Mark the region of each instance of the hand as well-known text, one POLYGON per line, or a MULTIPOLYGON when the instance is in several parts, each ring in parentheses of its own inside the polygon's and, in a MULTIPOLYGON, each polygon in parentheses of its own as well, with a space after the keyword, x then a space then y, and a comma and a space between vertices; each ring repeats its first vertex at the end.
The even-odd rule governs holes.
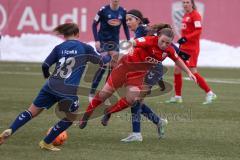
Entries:
POLYGON ((179 43, 180 45, 186 43, 187 41, 188 40, 184 37, 181 38, 176 42, 179 43))
POLYGON ((188 75, 190 79, 194 81, 196 83, 197 83, 197 79, 196 79, 195 75, 194 75, 190 72, 188 75))
POLYGON ((101 49, 100 45, 100 41, 96 41, 95 43, 95 47, 97 51, 100 51, 101 49))

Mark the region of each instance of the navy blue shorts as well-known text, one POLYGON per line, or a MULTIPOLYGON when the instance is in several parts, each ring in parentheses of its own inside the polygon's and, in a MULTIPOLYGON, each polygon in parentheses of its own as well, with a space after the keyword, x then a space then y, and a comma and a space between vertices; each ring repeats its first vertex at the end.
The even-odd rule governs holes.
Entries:
POLYGON ((52 92, 48 91, 43 87, 38 94, 38 95, 33 102, 34 105, 39 108, 43 108, 48 109, 52 107, 55 103, 63 101, 68 100, 72 101, 70 108, 69 106, 69 111, 72 112, 76 111, 79 107, 79 105, 78 96, 66 96, 58 94, 56 94, 52 92))
POLYGON ((158 81, 162 80, 163 74, 163 67, 161 63, 157 64, 157 65, 152 67, 147 73, 145 76, 144 81, 144 83, 150 86, 152 86, 156 85, 158 81))

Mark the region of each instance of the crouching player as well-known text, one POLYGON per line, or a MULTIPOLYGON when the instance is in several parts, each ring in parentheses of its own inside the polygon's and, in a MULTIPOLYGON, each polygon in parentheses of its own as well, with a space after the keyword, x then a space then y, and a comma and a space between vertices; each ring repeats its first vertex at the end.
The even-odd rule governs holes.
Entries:
MULTIPOLYGON (((160 63, 167 57, 171 58, 174 61, 176 65, 183 69, 188 75, 192 80, 196 81, 195 77, 186 66, 183 61, 179 58, 171 44, 174 37, 174 33, 172 29, 168 28, 164 28, 159 32, 159 36, 151 36, 143 37, 133 41, 134 48, 133 52, 126 55, 119 61, 117 66, 114 68, 102 90, 95 96, 89 105, 83 117, 80 121, 80 128, 85 128, 90 117, 93 111, 108 98, 119 88, 125 86, 127 90, 126 96, 121 98, 116 104, 112 106, 105 110, 105 114, 102 120, 102 124, 106 125, 112 113, 118 112, 128 107, 128 106, 132 106, 137 101, 142 100, 138 98, 143 91, 144 87, 144 79, 147 72, 150 68, 160 63), (131 73, 136 72, 135 75, 131 73)), ((158 124, 161 126, 163 123, 160 118, 158 124)))
MULTIPOLYGON (((46 82, 43 86, 38 95, 33 102, 29 108, 25 111, 19 114, 9 128, 4 131, 0 134, 0 144, 4 143, 6 139, 13 135, 17 130, 28 122, 33 118, 39 115, 44 109, 48 109, 53 106, 56 102, 60 102, 65 100, 72 101, 71 105, 69 109, 70 112, 74 112, 79 108, 77 92, 76 88, 79 86, 80 80, 85 68, 87 62, 98 63, 102 65, 102 63, 108 63, 111 58, 107 57, 102 57, 97 54, 92 47, 88 45, 77 40, 79 36, 79 29, 76 23, 67 23, 59 26, 54 29, 55 32, 61 35, 63 35, 66 40, 62 43, 56 46, 50 54, 43 63, 42 68, 44 78, 50 77, 46 82), (53 64, 56 64, 54 73, 50 76, 49 69, 53 64)), ((40 148, 53 151, 59 151, 60 149, 55 147, 51 144, 56 137, 65 130, 71 126, 73 122, 67 118, 63 118, 63 119, 53 126, 50 132, 39 144, 40 148)))

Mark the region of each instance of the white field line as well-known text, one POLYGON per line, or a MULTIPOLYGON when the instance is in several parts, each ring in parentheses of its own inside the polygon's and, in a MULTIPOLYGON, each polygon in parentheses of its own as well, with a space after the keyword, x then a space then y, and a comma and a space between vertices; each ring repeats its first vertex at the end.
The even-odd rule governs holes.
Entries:
MULTIPOLYGON (((240 79, 217 79, 205 78, 206 81, 211 83, 215 83, 228 84, 240 84, 240 79)), ((186 77, 184 77, 184 80, 186 80, 190 81, 190 78, 186 77)))
POLYGON ((34 76, 38 76, 42 75, 42 73, 36 72, 18 72, 4 71, 0 71, 0 75, 1 74, 5 75, 3 74, 11 75, 27 75, 34 76))
MULTIPOLYGON (((229 84, 240 84, 240 79, 217 79, 207 78, 205 79, 207 82, 214 83, 229 84)), ((41 76, 42 74, 43 73, 35 72, 18 72, 4 71, 0 71, 0 74, 5 75, 3 74, 12 75, 22 75, 37 76, 41 76)), ((185 77, 182 79, 190 81, 191 80, 187 77, 185 77)), ((171 78, 172 80, 172 77, 171 78)))

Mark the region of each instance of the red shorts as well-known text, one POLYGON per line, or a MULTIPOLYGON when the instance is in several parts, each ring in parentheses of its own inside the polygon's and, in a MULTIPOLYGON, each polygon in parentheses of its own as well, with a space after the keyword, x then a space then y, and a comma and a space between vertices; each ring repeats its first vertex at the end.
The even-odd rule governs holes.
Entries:
POLYGON ((140 64, 128 63, 120 61, 117 66, 113 69, 107 81, 108 84, 115 89, 117 89, 124 86, 129 86, 129 85, 141 87, 144 83, 144 78, 147 72, 152 65, 150 64, 140 64))
POLYGON ((192 51, 182 50, 185 52, 189 54, 190 55, 192 56, 188 59, 190 60, 185 61, 186 66, 190 68, 194 68, 198 66, 197 65, 199 53, 198 51, 192 51))

